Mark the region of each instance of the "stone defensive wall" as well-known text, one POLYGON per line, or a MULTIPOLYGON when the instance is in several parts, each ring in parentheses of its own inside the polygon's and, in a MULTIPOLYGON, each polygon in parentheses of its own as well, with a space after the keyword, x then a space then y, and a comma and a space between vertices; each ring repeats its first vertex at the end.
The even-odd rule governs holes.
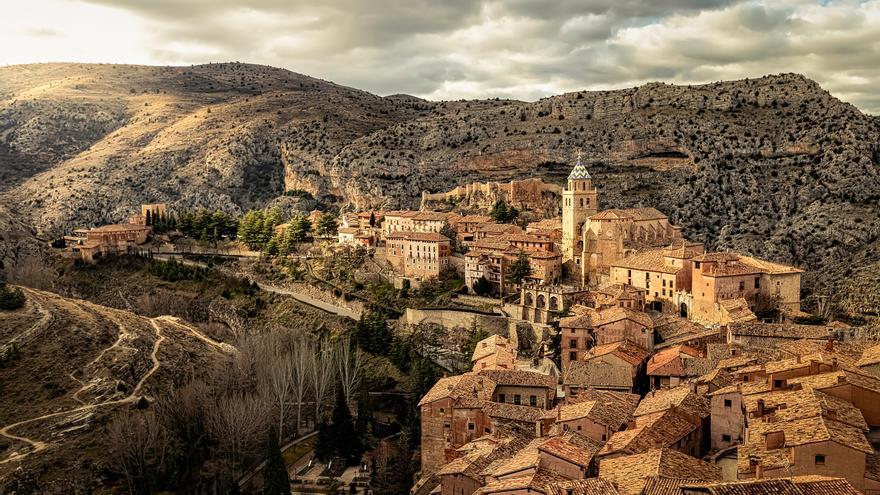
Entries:
POLYGON ((507 183, 495 182, 481 183, 477 182, 459 186, 447 192, 435 193, 422 192, 422 206, 428 202, 461 201, 468 203, 478 198, 495 200, 502 199, 511 204, 522 204, 531 205, 539 208, 542 204, 542 199, 545 194, 561 195, 562 189, 560 185, 544 183, 541 178, 530 178, 522 180, 513 180, 507 183))

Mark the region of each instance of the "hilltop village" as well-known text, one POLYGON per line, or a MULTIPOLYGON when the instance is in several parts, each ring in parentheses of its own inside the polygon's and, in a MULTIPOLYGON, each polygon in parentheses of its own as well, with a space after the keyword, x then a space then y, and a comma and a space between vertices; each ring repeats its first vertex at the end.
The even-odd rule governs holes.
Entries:
MULTIPOLYGON (((801 269, 735 252, 709 252, 656 208, 604 209, 593 178, 579 156, 562 188, 535 179, 461 186, 447 193, 423 194, 422 210, 298 214, 291 222, 269 221, 262 253, 242 251, 238 256, 260 257, 305 225, 316 226, 313 247, 297 256, 306 262, 351 249, 362 251, 382 276, 401 293, 444 280, 459 280, 453 304, 406 307, 395 326, 398 335, 408 328, 430 326, 447 339, 420 352, 446 372, 417 400, 421 469, 413 480, 412 495, 555 494, 647 495, 715 493, 880 494, 880 348, 858 329, 839 322, 819 322, 801 310, 801 269), (477 204, 482 211, 432 211, 430 207, 477 204), (480 339, 468 348, 453 336, 463 333, 480 339), (452 365, 465 354, 466 367, 452 365), (541 214, 520 217, 521 209, 541 214)), ((126 223, 77 230, 62 238, 66 256, 92 264, 105 256, 158 247, 154 229, 170 215, 166 204, 147 204, 126 223)), ((202 228, 202 238, 222 239, 222 214, 210 233, 202 228)), ((246 246, 246 216, 237 228, 240 241, 246 246)))
MULTIPOLYGON (((459 271, 471 295, 458 298, 490 312, 462 319, 464 312, 408 310, 404 320, 448 327, 486 325, 491 335, 475 344, 470 372, 441 378, 421 400, 421 476, 411 493, 452 495, 513 494, 846 493, 880 493, 880 457, 875 450, 880 419, 880 347, 863 341, 857 330, 837 322, 815 325, 801 309, 801 269, 735 252, 708 252, 655 208, 604 209, 590 173, 579 158, 560 193, 562 215, 518 226, 493 212, 492 216, 426 211, 370 211, 343 215, 337 242, 377 248, 402 284, 415 285, 459 271)), ((517 184, 511 183, 505 195, 509 200, 517 184)))

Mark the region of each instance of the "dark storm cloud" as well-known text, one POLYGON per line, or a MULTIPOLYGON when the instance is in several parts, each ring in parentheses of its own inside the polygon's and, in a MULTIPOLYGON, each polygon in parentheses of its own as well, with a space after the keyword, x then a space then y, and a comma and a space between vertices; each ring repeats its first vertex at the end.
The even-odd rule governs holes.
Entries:
POLYGON ((880 78, 880 0, 821 4, 805 0, 672 0, 667 1, 617 0, 557 0, 553 2, 524 0, 394 0, 372 1, 342 0, 87 0, 127 11, 147 21, 154 39, 153 56, 166 64, 234 60, 271 64, 382 94, 404 92, 432 98, 489 97, 497 96, 530 99, 565 91, 631 86, 652 80, 686 83, 759 76, 767 73, 800 72, 814 79, 836 95, 872 113, 880 112, 875 89, 880 78))

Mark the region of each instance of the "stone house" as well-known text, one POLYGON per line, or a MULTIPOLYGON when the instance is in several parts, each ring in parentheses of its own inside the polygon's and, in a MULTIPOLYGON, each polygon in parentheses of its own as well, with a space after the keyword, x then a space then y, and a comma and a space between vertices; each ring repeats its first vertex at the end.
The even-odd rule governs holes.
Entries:
POLYGON ((788 323, 737 322, 727 326, 727 342, 741 344, 747 347, 773 346, 780 343, 806 339, 826 342, 835 335, 835 327, 827 325, 808 325, 788 323))
POLYGON ((691 257, 696 256, 701 249, 701 244, 699 248, 689 248, 671 247, 640 252, 615 261, 610 265, 610 281, 614 284, 624 284, 642 289, 646 291, 645 304, 656 310, 662 310, 664 306, 673 308, 683 316, 688 316, 687 307, 681 307, 675 304, 677 292, 691 292, 691 257))
MULTIPOLYGON (((696 482, 700 480, 709 481, 718 481, 722 479, 721 469, 717 466, 669 448, 653 448, 641 453, 613 458, 604 458, 600 461, 599 470, 599 476, 613 482, 623 495, 641 495, 647 484, 658 477, 670 479, 682 479, 696 482)), ((676 491, 650 493, 663 493, 676 494, 676 491)))
POLYGON ((337 242, 341 244, 355 244, 355 236, 361 232, 358 227, 341 227, 337 229, 337 235, 338 237, 337 242))
POLYGON ((626 429, 617 432, 612 435, 597 455, 602 459, 640 453, 656 448, 669 447, 691 456, 699 456, 702 450, 701 441, 700 427, 694 424, 689 415, 682 412, 673 406, 665 410, 637 416, 631 420, 626 429))
POLYGON ((783 312, 800 313, 800 290, 802 270, 789 266, 733 253, 708 253, 693 257, 692 284, 692 301, 690 311, 691 318, 696 321, 708 324, 720 321, 721 308, 720 303, 725 300, 742 298, 753 304, 759 297, 768 300, 775 298, 783 312))
POLYGON ((609 307, 617 306, 628 309, 638 311, 644 311, 647 290, 624 284, 613 284, 597 290, 592 293, 594 301, 595 308, 599 309, 609 307))
POLYGON ((404 276, 418 280, 426 280, 438 278, 443 270, 450 266, 451 247, 450 240, 446 237, 438 233, 396 231, 386 236, 386 259, 396 272, 404 276))
POLYGON ((567 399, 555 409, 556 417, 553 431, 571 431, 590 438, 595 442, 604 443, 614 433, 626 427, 629 420, 636 408, 640 397, 635 394, 587 389, 575 399, 567 399))
POLYGON ((683 382, 686 378, 700 376, 711 370, 710 364, 697 349, 684 345, 675 345, 661 350, 653 355, 648 361, 646 371, 652 388, 674 387, 683 382))
POLYGON ((575 432, 568 431, 548 438, 537 446, 539 456, 538 463, 539 468, 543 468, 560 475, 568 480, 584 479, 595 476, 598 471, 598 466, 594 457, 601 447, 601 443, 575 432))
POLYGON ((710 422, 711 416, 710 399, 695 392, 690 385, 682 385, 674 388, 649 391, 641 401, 632 415, 636 418, 663 411, 673 410, 699 428, 695 431, 696 441, 700 449, 694 455, 701 456, 710 450, 710 422))
POLYGON ((598 310, 584 307, 575 307, 571 310, 577 314, 560 320, 560 343, 563 372, 570 362, 576 360, 587 359, 592 347, 628 341, 649 352, 654 346, 653 321, 646 314, 619 307, 611 307, 598 310))
POLYGON ((493 223, 491 217, 480 215, 467 215, 463 216, 449 215, 448 222, 451 227, 456 233, 457 240, 460 245, 466 245, 475 241, 475 232, 486 224, 493 223))
POLYGON ((144 223, 136 223, 137 219, 133 218, 130 224, 117 224, 105 225, 89 229, 79 229, 75 231, 73 236, 65 236, 65 240, 70 246, 70 254, 73 258, 88 263, 94 263, 96 259, 107 254, 126 253, 138 245, 145 243, 153 229, 144 223))
POLYGON ((486 435, 466 444, 458 449, 461 456, 448 463, 438 470, 436 474, 439 479, 440 495, 470 495, 485 484, 486 470, 491 464, 502 461, 511 457, 528 445, 529 439, 525 438, 513 431, 509 431, 499 428, 491 434, 486 435))
POLYGON ((553 250, 553 243, 542 237, 515 233, 516 234, 503 234, 475 241, 470 251, 465 254, 465 284, 472 289, 481 276, 491 283, 496 293, 506 295, 512 285, 508 278, 509 271, 521 254, 525 254, 529 261, 531 272, 522 283, 533 285, 557 285, 561 278, 561 255, 553 250))
POLYGON ((476 345, 471 359, 473 372, 484 370, 505 369, 512 370, 516 368, 516 362, 517 350, 514 348, 509 339, 500 335, 492 335, 478 342, 476 345))
POLYGON ((864 372, 872 375, 876 377, 880 377, 880 345, 876 345, 865 349, 860 357, 854 365, 864 372))
POLYGON ((864 493, 875 493, 880 490, 880 476, 875 468, 878 456, 866 436, 869 428, 861 412, 849 402, 814 389, 806 389, 774 392, 745 396, 746 425, 744 443, 738 447, 737 466, 739 479, 786 478, 793 476, 811 475, 843 477, 856 489, 864 493))
POLYGON ((612 391, 632 393, 634 388, 632 370, 631 366, 615 365, 596 360, 598 361, 574 361, 570 363, 563 376, 563 388, 566 400, 575 400, 583 391, 591 389, 606 391, 612 391))
POLYGON ((496 384, 490 399, 495 402, 519 405, 527 405, 544 409, 550 409, 554 406, 556 398, 557 379, 553 376, 531 371, 517 370, 497 369, 495 370, 482 370, 477 373, 488 378, 496 384))
POLYGON ((448 462, 459 456, 458 448, 492 431, 491 420, 483 414, 482 409, 485 402, 491 400, 495 385, 488 377, 472 374, 464 374, 440 379, 419 402, 421 414, 421 451, 423 472, 432 473, 448 462))

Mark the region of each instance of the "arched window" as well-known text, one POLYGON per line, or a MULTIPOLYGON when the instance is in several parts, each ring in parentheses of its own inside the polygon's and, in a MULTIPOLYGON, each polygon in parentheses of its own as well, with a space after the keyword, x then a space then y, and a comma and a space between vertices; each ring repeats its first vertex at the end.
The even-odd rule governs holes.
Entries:
POLYGON ((545 298, 543 295, 538 295, 537 300, 537 307, 542 309, 545 308, 546 303, 545 298))
POLYGON ((554 310, 560 309, 558 307, 558 298, 554 296, 551 296, 549 300, 549 309, 554 310))
POLYGON ((530 293, 526 293, 524 300, 524 305, 529 306, 533 305, 533 301, 534 302, 531 294, 530 293))

